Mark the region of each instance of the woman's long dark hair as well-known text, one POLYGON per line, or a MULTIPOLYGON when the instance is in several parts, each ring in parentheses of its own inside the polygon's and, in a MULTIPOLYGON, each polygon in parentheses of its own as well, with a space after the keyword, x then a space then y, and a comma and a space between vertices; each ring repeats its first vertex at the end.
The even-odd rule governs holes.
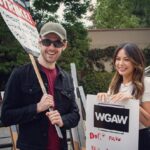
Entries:
MULTIPOLYGON (((120 45, 119 45, 115 51, 113 58, 113 64, 115 67, 116 58, 118 53, 121 49, 125 49, 124 50, 127 56, 132 63, 134 67, 134 70, 132 78, 132 82, 134 86, 132 93, 136 99, 141 99, 144 91, 144 77, 145 59, 143 53, 135 44, 131 43, 125 43, 120 45)), ((109 87, 110 91, 110 94, 115 94, 119 92, 119 90, 120 86, 123 81, 123 79, 121 75, 116 71, 116 72, 111 82, 109 87)))

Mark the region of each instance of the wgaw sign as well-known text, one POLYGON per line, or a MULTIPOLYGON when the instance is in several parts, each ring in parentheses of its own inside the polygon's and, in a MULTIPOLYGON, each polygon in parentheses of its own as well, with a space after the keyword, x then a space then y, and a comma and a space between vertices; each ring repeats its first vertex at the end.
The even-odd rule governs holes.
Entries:
POLYGON ((110 130, 114 130, 122 132, 129 132, 129 109, 122 108, 112 107, 105 105, 106 106, 98 105, 94 105, 94 127, 102 128, 110 130))
POLYGON ((137 150, 138 148, 138 142, 139 122, 139 101, 137 100, 130 100, 126 102, 117 104, 100 103, 97 99, 95 95, 87 95, 86 114, 86 149, 89 150, 137 150))

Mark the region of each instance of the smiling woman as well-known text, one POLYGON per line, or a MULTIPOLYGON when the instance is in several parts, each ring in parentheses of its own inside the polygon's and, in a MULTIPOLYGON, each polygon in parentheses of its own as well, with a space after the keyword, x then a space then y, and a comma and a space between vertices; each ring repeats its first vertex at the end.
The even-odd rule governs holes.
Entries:
POLYGON ((149 91, 150 83, 150 77, 145 77, 144 75, 145 59, 142 51, 135 44, 131 43, 126 43, 119 45, 115 51, 113 58, 113 64, 116 70, 115 74, 109 86, 109 89, 107 93, 98 93, 97 96, 100 101, 111 101, 111 103, 117 103, 121 101, 128 101, 133 99, 134 98, 140 101, 139 110, 140 111, 139 118, 139 124, 140 128, 139 133, 139 150, 149 150, 150 148, 150 142, 149 144, 150 138, 150 128, 149 130, 150 122, 150 89, 149 91))

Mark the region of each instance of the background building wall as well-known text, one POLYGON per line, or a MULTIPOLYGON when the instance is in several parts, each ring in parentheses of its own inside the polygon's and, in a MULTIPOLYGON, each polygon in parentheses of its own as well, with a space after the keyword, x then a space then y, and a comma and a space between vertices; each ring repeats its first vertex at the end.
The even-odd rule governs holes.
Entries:
POLYGON ((88 37, 89 37, 91 41, 90 45, 90 49, 99 48, 103 48, 111 46, 115 46, 121 43, 127 42, 131 42, 137 44, 140 48, 144 48, 150 46, 150 28, 143 28, 141 29, 114 29, 104 30, 100 29, 92 30, 88 30, 88 37))

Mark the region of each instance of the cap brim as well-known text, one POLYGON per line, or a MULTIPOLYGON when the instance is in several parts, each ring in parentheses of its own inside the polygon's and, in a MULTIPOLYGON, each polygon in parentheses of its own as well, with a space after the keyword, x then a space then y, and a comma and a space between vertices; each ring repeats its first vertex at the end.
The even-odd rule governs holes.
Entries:
POLYGON ((62 37, 64 36, 61 36, 58 32, 54 31, 50 31, 46 32, 40 35, 43 36, 44 36, 50 33, 54 33, 58 35, 61 39, 62 40, 66 40, 62 37))

